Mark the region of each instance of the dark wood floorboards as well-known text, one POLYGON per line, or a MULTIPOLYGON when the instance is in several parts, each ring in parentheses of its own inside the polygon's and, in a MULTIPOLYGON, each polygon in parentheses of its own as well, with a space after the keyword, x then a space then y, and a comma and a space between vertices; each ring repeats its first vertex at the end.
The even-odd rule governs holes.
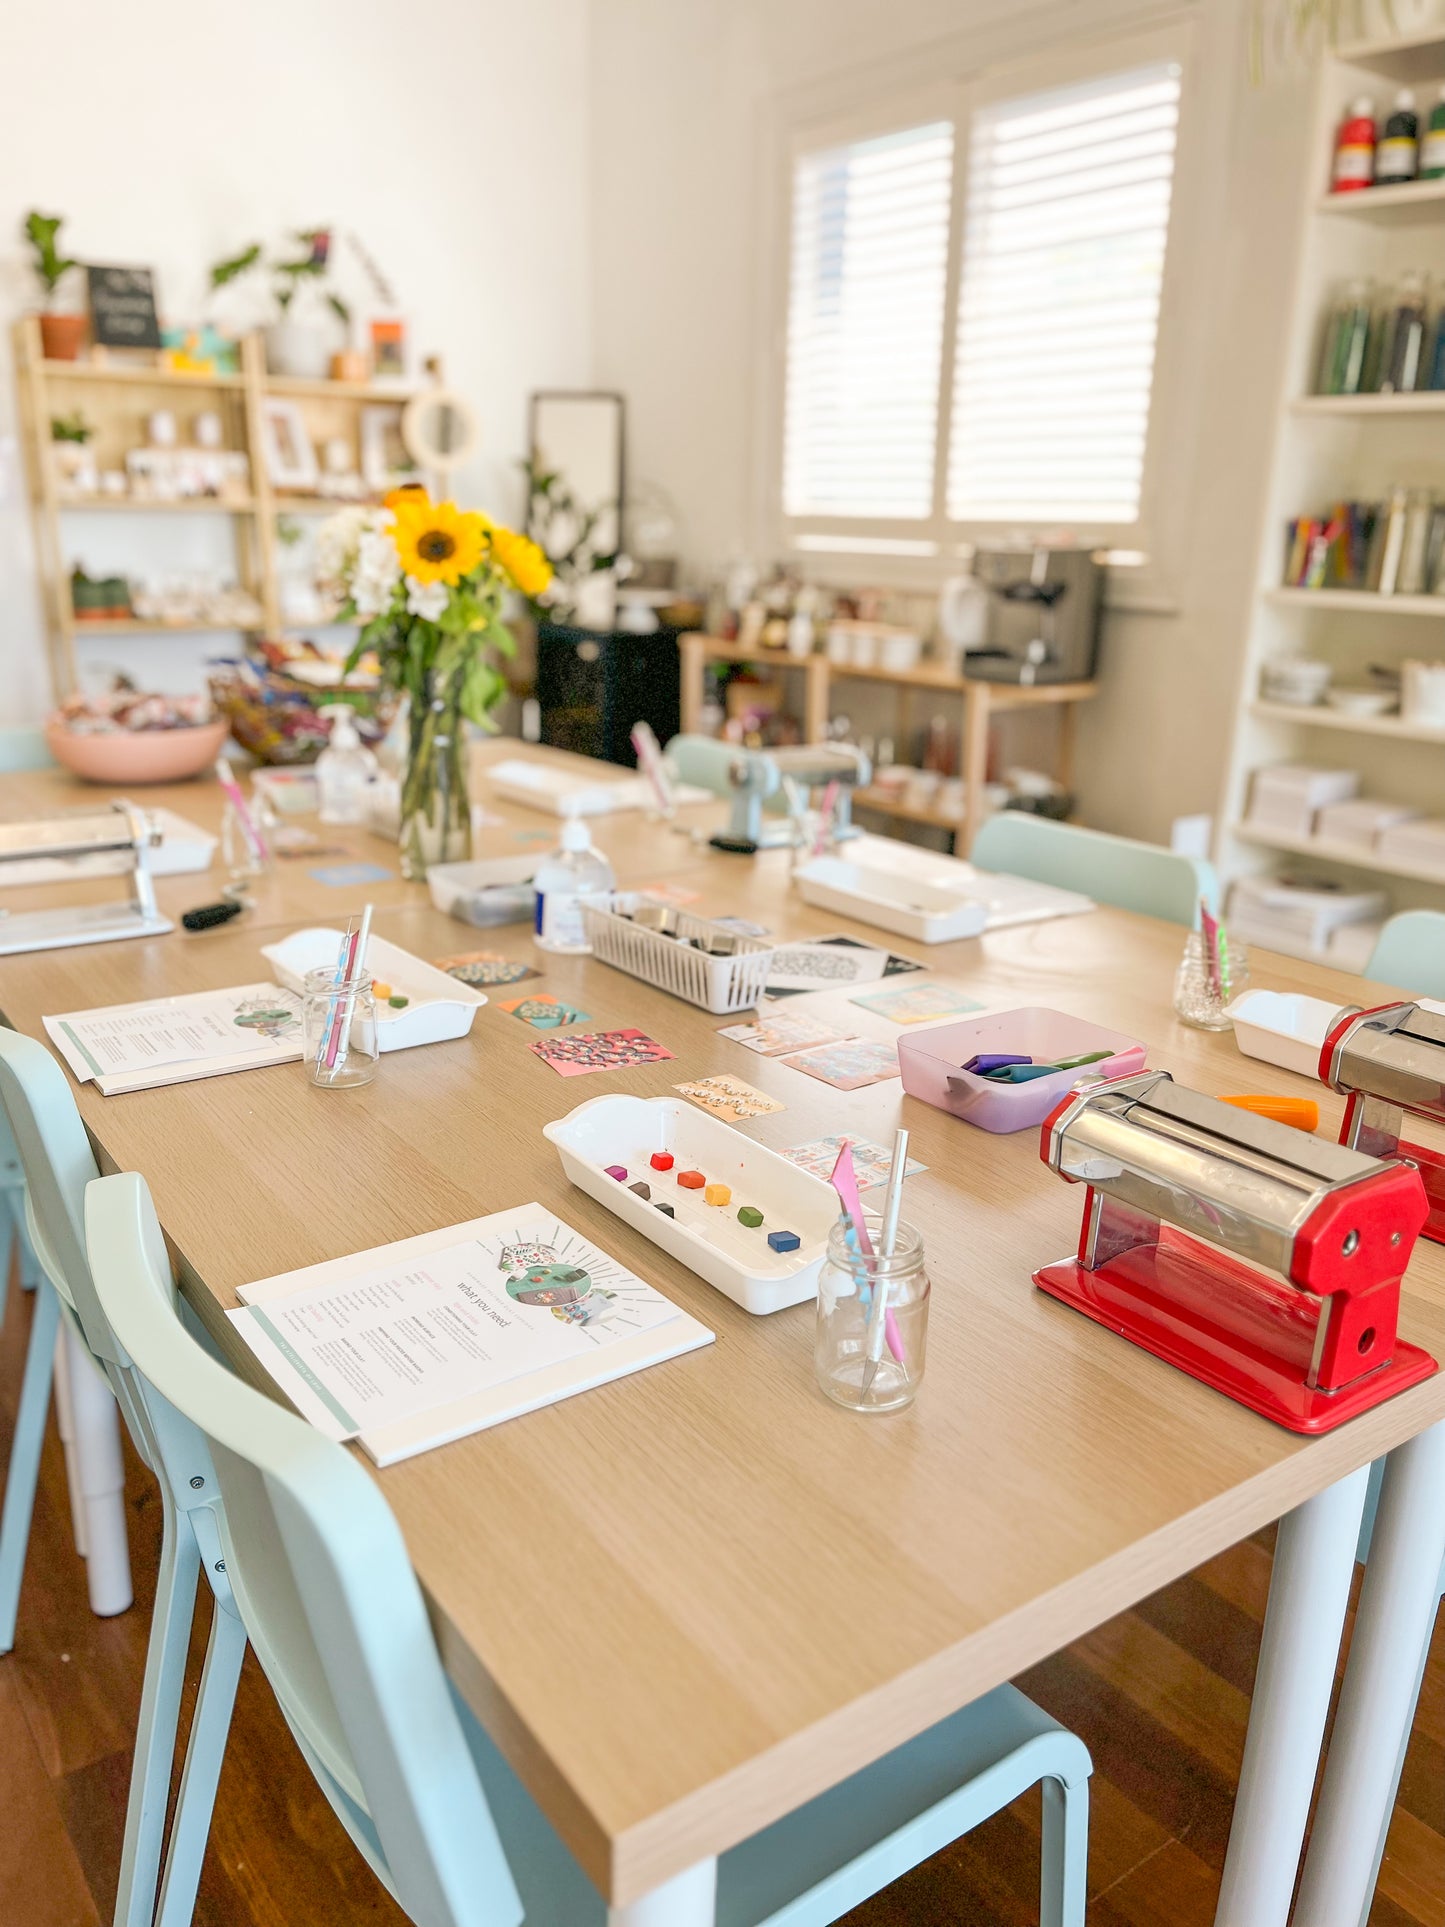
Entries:
MULTIPOLYGON (((1237 1546, 1031 1671, 1019 1685, 1083 1736, 1093 1753, 1090 1927, 1211 1927, 1271 1566, 1267 1540, 1237 1546)), ((70 1534, 63 1462, 53 1428, 45 1456, 16 1647, 0 1664, 0 1915, 4 1927, 109 1927, 158 1542, 158 1512, 147 1476, 133 1463, 128 1491, 138 1601, 129 1613, 107 1622, 91 1616, 70 1534)), ((253 1660, 246 1662, 195 1919, 198 1927, 399 1927, 404 1918, 371 1876, 312 1782, 253 1660)), ((849 1927, 1025 1927, 1037 1921, 1038 1795, 1020 1802, 848 1917, 849 1927)), ((1438 1630, 1371 1927, 1445 1927, 1445 1637, 1438 1630)), ((31 1301, 14 1297, 0 1339, 0 1454, 7 1451, 31 1301)), ((197 1675, 205 1633, 204 1612, 194 1632, 191 1679, 197 1675)))

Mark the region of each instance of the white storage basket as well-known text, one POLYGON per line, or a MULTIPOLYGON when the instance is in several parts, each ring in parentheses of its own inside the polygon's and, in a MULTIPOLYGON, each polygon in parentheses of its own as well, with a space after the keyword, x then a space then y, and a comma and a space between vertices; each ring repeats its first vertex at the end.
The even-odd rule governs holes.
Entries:
POLYGON ((635 924, 626 913, 656 901, 639 892, 581 898, 584 927, 594 955, 601 961, 716 1015, 754 1009, 763 998, 774 944, 759 939, 739 937, 736 955, 712 958, 681 939, 736 934, 705 919, 678 912, 678 939, 635 924))

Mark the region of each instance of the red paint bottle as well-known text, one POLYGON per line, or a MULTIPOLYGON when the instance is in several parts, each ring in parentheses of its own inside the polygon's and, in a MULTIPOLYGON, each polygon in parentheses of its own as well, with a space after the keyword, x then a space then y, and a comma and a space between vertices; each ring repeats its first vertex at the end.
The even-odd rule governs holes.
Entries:
POLYGON ((1376 132, 1373 103, 1369 97, 1360 97, 1351 106, 1337 131, 1332 172, 1331 192, 1347 192, 1370 188, 1374 179, 1376 132))

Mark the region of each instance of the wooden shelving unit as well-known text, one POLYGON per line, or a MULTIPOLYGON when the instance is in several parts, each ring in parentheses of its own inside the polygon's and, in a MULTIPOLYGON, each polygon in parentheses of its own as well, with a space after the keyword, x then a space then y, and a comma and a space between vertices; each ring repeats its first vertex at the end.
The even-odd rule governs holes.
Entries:
POLYGON ((53 689, 59 697, 76 685, 76 638, 174 633, 235 633, 213 624, 131 620, 76 620, 71 603, 67 529, 72 518, 201 514, 231 518, 237 579, 259 604, 264 632, 281 634, 276 517, 332 513, 342 504, 331 497, 280 493, 271 484, 263 453, 262 412, 267 397, 285 397, 298 402, 315 441, 341 432, 359 445, 360 410, 367 405, 404 403, 418 391, 414 384, 299 380, 267 374, 260 336, 247 336, 241 343, 241 370, 233 374, 194 374, 118 360, 59 362, 43 358, 37 318, 28 315, 15 323, 14 339, 22 434, 53 689), (125 448, 140 445, 142 418, 155 408, 181 408, 187 401, 221 416, 226 447, 247 454, 252 485, 245 497, 150 500, 129 496, 66 497, 57 489, 50 425, 52 417, 80 408, 95 425, 111 466, 117 466, 125 448))
POLYGON ((1054 707, 1060 712, 1056 772, 1065 789, 1072 783, 1075 706, 1096 696, 1100 685, 1092 681, 1022 686, 963 677, 929 663, 904 671, 832 663, 821 653, 799 658, 779 649, 745 649, 725 639, 694 632, 679 638, 682 680, 681 718, 683 732, 697 732, 700 723, 707 663, 741 663, 802 676, 804 737, 810 743, 826 740, 833 682, 853 680, 892 686, 898 703, 898 736, 908 733, 910 700, 920 691, 962 702, 962 741, 963 816, 904 803, 873 786, 859 790, 853 799, 856 808, 950 832, 966 852, 984 819, 983 797, 990 725, 996 714, 1022 708, 1054 707))
POLYGON ((1363 94, 1382 102, 1397 85, 1412 85, 1421 101, 1434 98, 1445 75, 1445 24, 1417 31, 1338 47, 1321 60, 1308 174, 1299 184, 1300 236, 1292 296, 1292 321, 1247 641, 1243 654, 1216 853, 1223 876, 1304 866, 1283 858, 1307 858, 1310 873, 1359 888, 1366 879, 1385 893, 1389 909, 1445 905, 1445 876, 1311 837, 1289 840, 1255 831, 1247 821, 1252 777, 1264 765, 1294 762, 1356 769, 1365 796, 1405 804, 1431 817, 1445 816, 1445 731, 1386 718, 1269 702, 1261 694, 1263 668, 1273 659, 1303 654, 1330 661, 1336 685, 1367 684, 1371 667, 1417 657, 1445 660, 1445 596, 1281 587, 1287 521, 1342 499, 1379 499, 1395 484, 1445 491, 1445 464, 1440 441, 1445 392, 1334 397, 1313 394, 1325 304, 1349 280, 1364 277, 1389 287, 1411 268, 1437 275, 1445 248, 1445 180, 1327 195, 1334 132, 1347 104, 1363 94))

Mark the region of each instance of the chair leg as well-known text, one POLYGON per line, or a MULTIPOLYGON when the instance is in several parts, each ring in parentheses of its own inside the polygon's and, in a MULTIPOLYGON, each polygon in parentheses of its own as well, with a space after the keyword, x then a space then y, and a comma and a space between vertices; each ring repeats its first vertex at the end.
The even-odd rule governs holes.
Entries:
POLYGON ((114 1927, 152 1927, 184 1675, 199 1572, 199 1555, 190 1521, 179 1517, 162 1484, 163 1536, 133 1761, 120 1876, 114 1914, 114 1927))
POLYGON ((1087 1778, 1072 1784, 1047 1777, 1041 1783, 1043 1806, 1040 1921, 1042 1927, 1084 1927, 1087 1889, 1089 1791, 1087 1778))
POLYGON ((190 1927, 241 1666, 246 1648, 246 1634, 234 1611, 216 1601, 208 1649, 193 1719, 167 1854, 156 1927, 190 1927))
POLYGON ((124 1491, 125 1474, 121 1445, 118 1407, 110 1388, 68 1319, 62 1325, 61 1348, 66 1361, 74 1442, 73 1457, 81 1495, 90 1606, 98 1616, 113 1616, 130 1608, 133 1597, 124 1491))
POLYGON ((64 1341, 63 1330, 57 1334, 54 1380, 55 1415, 66 1469, 73 1539, 77 1554, 84 1560, 88 1553, 86 1510, 81 1467, 76 1445, 70 1394, 70 1357, 64 1341))
POLYGON ((59 1300, 47 1281, 37 1289, 21 1395, 6 1474, 3 1511, 0 1515, 0 1653, 8 1653, 14 1646, 19 1599, 39 1471, 40 1457, 50 1396, 59 1309, 59 1300))

